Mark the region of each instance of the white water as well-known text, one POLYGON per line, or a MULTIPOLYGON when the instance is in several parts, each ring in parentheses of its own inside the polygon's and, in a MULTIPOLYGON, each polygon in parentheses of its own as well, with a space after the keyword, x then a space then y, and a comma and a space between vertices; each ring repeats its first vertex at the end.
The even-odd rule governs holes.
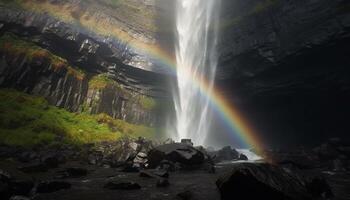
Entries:
POLYGON ((177 42, 176 49, 177 73, 178 91, 174 92, 174 98, 177 120, 176 133, 172 135, 172 138, 178 141, 181 139, 191 139, 197 145, 204 145, 210 130, 211 114, 209 106, 209 99, 205 98, 201 93, 196 80, 206 79, 208 83, 208 88, 205 88, 206 93, 212 89, 216 71, 217 61, 216 48, 218 33, 218 20, 220 0, 177 0, 176 15, 177 42))

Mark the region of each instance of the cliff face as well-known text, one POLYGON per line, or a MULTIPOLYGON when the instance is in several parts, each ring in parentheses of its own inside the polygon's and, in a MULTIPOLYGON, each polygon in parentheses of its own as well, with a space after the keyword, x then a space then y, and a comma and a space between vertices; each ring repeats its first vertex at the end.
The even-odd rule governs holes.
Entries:
POLYGON ((348 130, 345 120, 350 112, 349 107, 346 102, 350 101, 350 62, 347 55, 349 51, 350 37, 350 5, 348 1, 340 0, 333 1, 323 0, 297 0, 293 1, 281 0, 223 0, 220 50, 220 61, 218 75, 218 84, 227 91, 227 95, 241 107, 258 130, 266 137, 272 140, 276 139, 275 144, 280 142, 295 143, 307 142, 314 143, 327 137, 342 136, 346 137, 348 130))
POLYGON ((167 101, 169 95, 166 89, 167 77, 156 72, 152 72, 153 63, 145 50, 155 48, 154 6, 151 1, 132 0, 115 2, 106 0, 94 1, 79 1, 75 0, 59 1, 19 1, 0 1, 0 10, 1 60, 0 87, 16 88, 16 89, 45 97, 52 104, 76 112, 87 112, 92 114, 106 113, 115 118, 122 119, 132 123, 144 124, 152 126, 156 124, 158 112, 157 101, 161 99, 167 101))

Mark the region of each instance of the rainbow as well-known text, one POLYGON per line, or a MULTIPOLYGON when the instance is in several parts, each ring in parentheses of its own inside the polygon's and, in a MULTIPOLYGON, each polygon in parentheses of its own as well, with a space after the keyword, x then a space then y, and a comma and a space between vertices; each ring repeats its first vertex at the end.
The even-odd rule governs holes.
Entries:
MULTIPOLYGON (((254 148, 257 152, 261 154, 263 149, 265 149, 262 140, 259 136, 241 115, 238 108, 237 108, 225 99, 225 97, 221 94, 219 89, 214 87, 211 91, 207 80, 196 78, 192 80, 194 85, 198 87, 202 95, 209 99, 211 105, 214 109, 222 118, 230 130, 231 134, 239 138, 247 147, 254 148)), ((147 44, 139 41, 130 37, 125 37, 126 33, 123 31, 121 31, 116 34, 109 35, 119 41, 127 44, 135 50, 142 52, 146 55, 160 62, 169 68, 173 72, 176 74, 176 61, 172 56, 159 46, 147 44)), ((97 33, 100 31, 86 27, 84 27, 93 32, 97 33)), ((71 23, 64 18, 61 19, 69 23, 71 23)), ((41 12, 34 9, 30 10, 37 12, 41 12)), ((107 35, 101 34, 102 37, 107 35)), ((31 8, 31 3, 28 7, 31 8)), ((188 73, 193 73, 189 71, 188 73)))
MULTIPOLYGON (((208 81, 202 78, 196 78, 191 81, 199 89, 202 95, 209 99, 210 104, 223 120, 230 130, 230 133, 234 135, 239 138, 240 142, 244 143, 246 148, 252 148, 256 151, 261 155, 263 155, 263 151, 265 148, 264 144, 258 133, 253 130, 253 128, 248 125, 249 123, 243 118, 238 109, 231 103, 221 94, 219 89, 215 87, 212 89, 210 89, 210 85, 208 81)), ((160 62, 166 66, 176 75, 176 63, 175 58, 168 53, 160 47, 131 42, 131 47, 135 48, 144 52, 148 56, 160 62)), ((192 73, 192 72, 188 70, 188 73, 192 73)))

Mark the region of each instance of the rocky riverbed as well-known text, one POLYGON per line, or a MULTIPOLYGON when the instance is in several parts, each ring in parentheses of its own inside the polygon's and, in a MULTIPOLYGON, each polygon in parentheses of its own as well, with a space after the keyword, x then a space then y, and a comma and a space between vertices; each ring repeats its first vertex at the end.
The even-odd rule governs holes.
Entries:
MULTIPOLYGON (((275 159, 272 165, 262 160, 258 161, 238 160, 243 157, 236 150, 226 147, 218 151, 207 152, 204 148, 193 147, 189 144, 177 143, 156 144, 142 139, 124 141, 119 144, 106 143, 77 149, 66 147, 54 150, 45 149, 25 150, 17 148, 2 146, 0 166, 1 177, 0 192, 5 199, 99 199, 181 199, 233 199, 252 199, 259 197, 274 199, 349 199, 350 169, 345 164, 341 169, 333 162, 325 162, 325 158, 314 160, 309 167, 301 167, 306 163, 302 161, 287 162, 287 158, 294 159, 291 152, 289 157, 285 152, 283 161, 275 159)), ((321 152, 319 147, 314 155, 318 156, 321 152)), ((275 158, 279 155, 278 151, 274 151, 275 158)), ((338 149, 344 149, 344 145, 338 149)))

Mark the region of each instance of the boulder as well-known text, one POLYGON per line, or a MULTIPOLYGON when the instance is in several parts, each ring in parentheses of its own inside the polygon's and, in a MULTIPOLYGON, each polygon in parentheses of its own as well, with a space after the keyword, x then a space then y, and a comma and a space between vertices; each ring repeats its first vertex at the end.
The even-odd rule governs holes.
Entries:
POLYGON ((33 182, 30 180, 15 180, 11 182, 10 187, 11 187, 11 191, 12 195, 27 196, 29 195, 34 186, 34 182, 33 182))
POLYGON ((104 186, 104 188, 112 190, 136 190, 141 189, 141 186, 138 184, 134 182, 123 182, 111 181, 107 183, 104 186))
POLYGON ((82 168, 67 168, 61 171, 57 172, 57 178, 79 178, 87 175, 88 171, 86 169, 82 168))
POLYGON ((11 195, 10 184, 11 180, 11 176, 6 172, 2 170, 0 170, 0 196, 4 198, 4 199, 8 199, 11 195))
POLYGON ((240 160, 247 161, 248 159, 248 157, 246 155, 242 154, 240 154, 238 160, 240 160))
POLYGON ((159 166, 162 162, 164 160, 170 161, 170 162, 174 163, 178 163, 182 165, 183 166, 191 167, 197 166, 203 164, 205 158, 202 152, 193 147, 192 146, 180 143, 173 143, 171 144, 165 144, 157 147, 151 150, 148 154, 148 163, 150 168, 155 168, 159 166))
POLYGON ((214 162, 217 162, 228 161, 240 159, 239 158, 240 153, 234 149, 233 149, 229 146, 227 146, 215 152, 212 152, 210 153, 213 158, 214 158, 214 162))
POLYGON ((35 163, 31 163, 23 165, 17 168, 21 171, 25 173, 33 173, 42 172, 46 172, 49 168, 45 163, 37 162, 33 162, 35 163))
POLYGON ((166 187, 170 185, 169 181, 167 180, 169 179, 159 178, 157 181, 156 186, 159 187, 166 187))
POLYGON ((67 182, 61 181, 45 181, 41 182, 36 186, 36 190, 34 190, 38 193, 50 193, 55 192, 60 190, 69 189, 71 188, 71 184, 67 182))
MULTIPOLYGON (((322 193, 329 193, 328 188, 321 184, 311 183, 312 186, 306 187, 309 183, 309 180, 305 177, 300 176, 295 173, 273 165, 262 163, 258 164, 248 163, 241 163, 234 165, 231 171, 225 175, 221 176, 216 183, 220 191, 222 200, 226 200, 235 198, 240 199, 259 199, 264 198, 272 200, 289 199, 297 200, 302 199, 313 199, 314 197, 321 196, 322 193)), ((324 185, 328 185, 325 181, 324 185)))

